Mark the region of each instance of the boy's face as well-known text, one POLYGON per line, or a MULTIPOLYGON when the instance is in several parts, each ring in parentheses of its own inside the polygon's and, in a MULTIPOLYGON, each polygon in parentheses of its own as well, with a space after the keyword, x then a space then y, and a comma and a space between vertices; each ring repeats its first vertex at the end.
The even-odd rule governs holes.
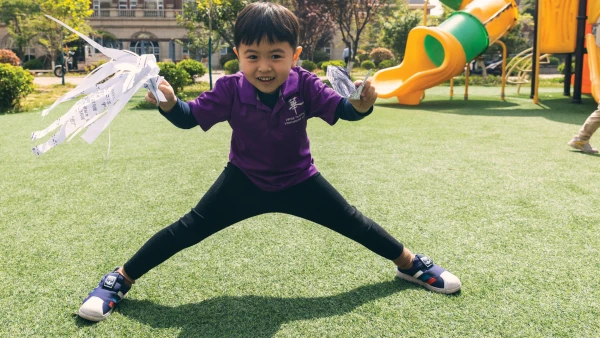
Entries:
POLYGON ((258 44, 248 45, 240 44, 239 48, 234 48, 234 52, 238 55, 240 69, 243 73, 246 79, 256 88, 260 91, 268 94, 275 93, 279 88, 288 78, 290 69, 294 67, 303 48, 297 47, 295 51, 288 42, 276 42, 272 44, 265 38, 258 44))

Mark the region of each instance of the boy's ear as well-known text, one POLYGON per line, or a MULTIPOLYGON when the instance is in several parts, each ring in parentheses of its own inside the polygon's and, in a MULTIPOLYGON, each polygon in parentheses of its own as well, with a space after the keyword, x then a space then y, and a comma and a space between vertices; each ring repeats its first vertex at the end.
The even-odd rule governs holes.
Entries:
POLYGON ((236 58, 237 56, 239 60, 239 57, 238 52, 236 47, 233 47, 233 50, 236 56, 236 58))

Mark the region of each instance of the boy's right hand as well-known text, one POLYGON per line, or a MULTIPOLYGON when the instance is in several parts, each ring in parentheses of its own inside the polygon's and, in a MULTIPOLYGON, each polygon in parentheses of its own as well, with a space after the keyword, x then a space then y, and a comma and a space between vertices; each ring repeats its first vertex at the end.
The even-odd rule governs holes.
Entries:
MULTIPOLYGON (((163 94, 167 101, 165 102, 159 102, 159 106, 166 114, 175 106, 177 102, 177 98, 171 85, 165 80, 164 80, 159 84, 158 88, 163 94)), ((157 100, 155 96, 154 96, 149 90, 145 97, 145 101, 157 105, 157 100)))

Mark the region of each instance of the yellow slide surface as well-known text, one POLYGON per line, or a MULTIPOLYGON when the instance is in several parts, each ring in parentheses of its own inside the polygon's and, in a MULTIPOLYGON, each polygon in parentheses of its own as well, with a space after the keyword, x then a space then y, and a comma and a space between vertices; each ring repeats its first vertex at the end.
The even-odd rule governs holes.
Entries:
MULTIPOLYGON (((404 61, 398 66, 381 70, 373 76, 372 81, 377 89, 378 97, 383 98, 397 97, 399 103, 407 105, 419 105, 425 90, 445 82, 464 71, 465 65, 468 61, 464 47, 454 35, 437 27, 425 27, 421 26, 413 29, 409 33, 404 61), (443 63, 438 66, 432 61, 425 48, 425 39, 436 39, 443 49, 443 63)), ((460 12, 464 12, 482 22, 488 32, 489 42, 493 42, 506 34, 515 25, 518 14, 513 0, 476 0, 472 2, 464 1, 464 7, 460 12)))
POLYGON ((592 94, 596 102, 600 103, 600 47, 596 45, 596 39, 594 35, 588 34, 586 38, 588 52, 588 56, 590 72, 590 76, 592 88, 592 94))
POLYGON ((539 18, 540 42, 540 50, 541 54, 573 53, 576 49, 578 9, 580 0, 540 0, 540 14, 539 18))
POLYGON ((400 104, 411 105, 418 105, 423 95, 424 90, 440 84, 463 71, 466 61, 465 53, 460 43, 455 37, 448 33, 435 28, 423 27, 416 27, 410 31, 407 42, 407 50, 412 51, 406 54, 403 63, 398 66, 381 70, 374 75, 372 81, 377 89, 378 97, 385 98, 397 97, 400 104), (427 35, 434 37, 442 44, 445 54, 445 58, 443 63, 439 68, 429 59, 424 47, 424 41, 427 35))
POLYGON ((593 25, 597 23, 600 19, 600 1, 596 0, 592 0, 591 2, 588 2, 589 7, 588 10, 588 23, 593 25))

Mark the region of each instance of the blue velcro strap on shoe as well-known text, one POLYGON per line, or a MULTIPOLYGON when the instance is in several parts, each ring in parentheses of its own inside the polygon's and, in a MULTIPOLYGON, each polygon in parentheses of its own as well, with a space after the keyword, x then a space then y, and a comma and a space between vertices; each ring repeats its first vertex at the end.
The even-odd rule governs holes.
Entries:
POLYGON ((427 269, 431 268, 434 265, 432 260, 428 257, 423 255, 417 255, 416 257, 420 260, 427 269))

